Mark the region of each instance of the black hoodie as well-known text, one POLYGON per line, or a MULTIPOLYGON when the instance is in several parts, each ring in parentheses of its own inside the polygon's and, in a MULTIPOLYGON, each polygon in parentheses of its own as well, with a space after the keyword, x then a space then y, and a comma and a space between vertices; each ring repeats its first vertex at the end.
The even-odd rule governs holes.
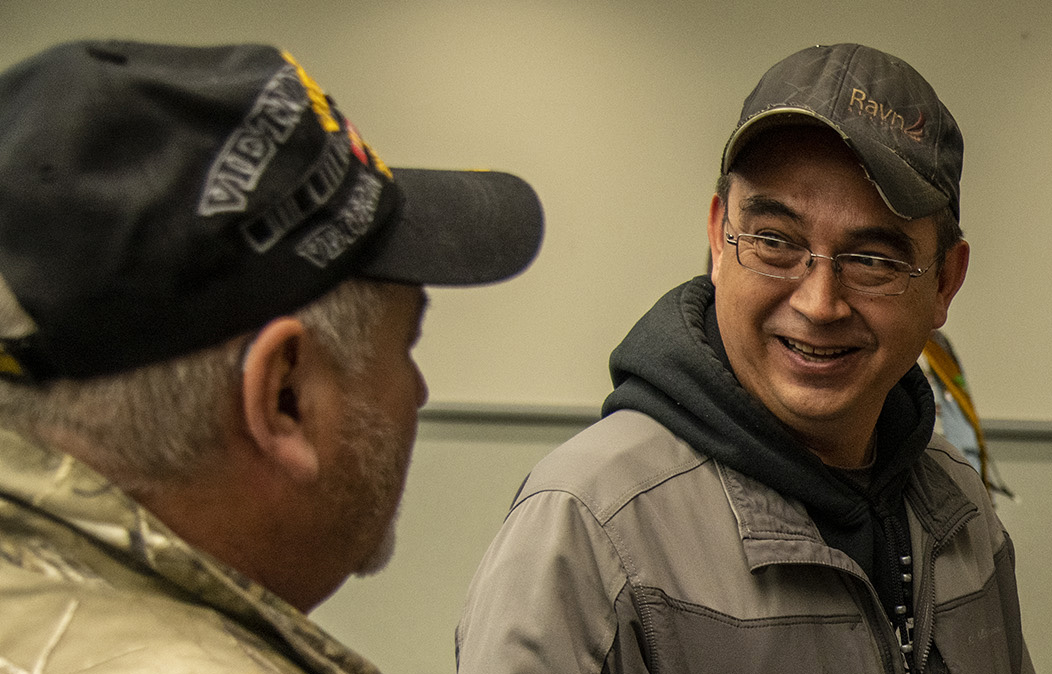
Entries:
POLYGON ((633 328, 611 355, 610 366, 615 389, 604 402, 603 416, 620 409, 633 409, 651 416, 699 452, 760 481, 784 495, 803 503, 828 544, 845 552, 860 565, 874 585, 892 622, 899 623, 893 607, 911 604, 908 584, 903 585, 901 558, 910 554, 903 489, 911 466, 925 450, 934 428, 935 408, 932 392, 919 366, 912 368, 889 393, 877 424, 875 462, 865 488, 836 469, 830 469, 802 445, 772 413, 741 387, 730 367, 716 321, 714 288, 708 276, 702 275, 668 292, 633 328))

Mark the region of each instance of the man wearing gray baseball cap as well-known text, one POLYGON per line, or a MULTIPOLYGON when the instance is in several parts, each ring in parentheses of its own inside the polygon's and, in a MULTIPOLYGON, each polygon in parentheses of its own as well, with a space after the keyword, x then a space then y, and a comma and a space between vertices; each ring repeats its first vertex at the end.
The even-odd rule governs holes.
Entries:
POLYGON ((0 73, 0 672, 164 671, 169 672, 376 672, 368 660, 333 640, 304 615, 352 575, 381 569, 392 550, 394 521, 427 388, 412 356, 427 300, 423 285, 477 285, 509 278, 530 264, 540 245, 543 221, 540 203, 528 184, 509 174, 388 168, 304 68, 288 53, 263 44, 202 47, 91 40, 55 46, 0 73))
POLYGON ((926 81, 903 60, 864 45, 842 44, 800 50, 769 69, 745 102, 739 123, 726 145, 707 223, 713 270, 670 291, 640 320, 610 357, 614 389, 603 405, 603 419, 543 459, 530 474, 474 578, 456 639, 461 674, 556 671, 589 673, 956 672, 980 674, 1034 672, 1021 630, 1012 542, 994 513, 981 479, 955 448, 933 433, 935 407, 931 389, 916 362, 932 330, 941 326, 965 276, 970 252, 959 227, 963 140, 957 124, 926 81))

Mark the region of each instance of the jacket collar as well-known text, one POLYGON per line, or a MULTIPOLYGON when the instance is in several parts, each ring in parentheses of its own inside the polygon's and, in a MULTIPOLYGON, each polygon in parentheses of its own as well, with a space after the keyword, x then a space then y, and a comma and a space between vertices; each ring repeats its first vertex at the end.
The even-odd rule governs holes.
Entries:
MULTIPOLYGON (((730 506, 736 518, 744 552, 750 569, 755 571, 770 565, 784 563, 808 563, 834 567, 865 578, 864 572, 847 554, 826 544, 817 526, 801 502, 786 497, 762 483, 717 461, 716 465, 730 506)), ((978 513, 978 508, 934 459, 928 453, 919 459, 911 471, 905 490, 905 495, 918 521, 933 539, 935 548, 942 546, 970 519, 978 513)))

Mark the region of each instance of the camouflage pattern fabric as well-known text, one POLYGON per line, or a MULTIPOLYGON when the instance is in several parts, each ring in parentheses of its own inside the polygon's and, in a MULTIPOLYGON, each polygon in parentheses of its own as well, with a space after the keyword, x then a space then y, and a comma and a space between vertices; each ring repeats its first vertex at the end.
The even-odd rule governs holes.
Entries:
POLYGON ((373 665, 333 639, 301 613, 261 586, 182 541, 152 515, 89 468, 70 457, 40 448, 9 432, 0 429, 0 674, 161 671, 175 673, 263 672, 274 673, 333 672, 380 674, 373 665))

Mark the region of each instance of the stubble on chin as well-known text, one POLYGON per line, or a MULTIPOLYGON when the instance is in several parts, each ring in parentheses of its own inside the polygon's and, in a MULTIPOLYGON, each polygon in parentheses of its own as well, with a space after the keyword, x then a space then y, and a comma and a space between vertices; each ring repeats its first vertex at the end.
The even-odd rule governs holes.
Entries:
POLYGON ((413 437, 407 437, 379 412, 357 407, 354 412, 348 412, 348 421, 345 425, 344 451, 358 458, 357 475, 359 485, 347 476, 341 480, 347 502, 353 504, 347 514, 353 533, 359 544, 358 553, 366 546, 370 547, 356 562, 350 572, 355 577, 366 577, 377 573, 387 566, 395 550, 398 512, 409 464, 413 437))
POLYGON ((376 574, 386 568, 393 556, 396 546, 396 535, 398 512, 392 517, 385 532, 370 556, 363 559, 352 575, 359 578, 365 578, 376 574))

